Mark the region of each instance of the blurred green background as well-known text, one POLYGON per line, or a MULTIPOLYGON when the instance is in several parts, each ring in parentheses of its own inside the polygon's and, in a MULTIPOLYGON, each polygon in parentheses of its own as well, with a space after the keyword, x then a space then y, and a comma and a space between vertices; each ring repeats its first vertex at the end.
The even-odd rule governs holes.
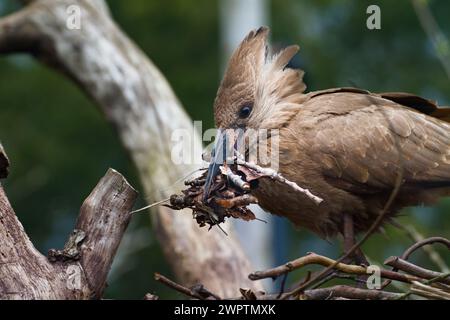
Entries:
MULTIPOLYGON (((22 223, 38 249, 44 253, 50 248, 61 248, 73 226, 81 203, 110 166, 124 174, 136 188, 141 189, 134 167, 121 146, 117 136, 94 105, 72 83, 25 55, 0 56, 0 139, 12 162, 10 176, 2 183, 22 223)), ((325 1, 268 1, 272 41, 277 47, 297 43, 302 47, 292 64, 306 71, 305 79, 309 91, 339 86, 356 86, 373 91, 403 91, 415 93, 438 101, 440 105, 450 105, 449 79, 437 57, 435 49, 422 28, 410 1, 325 1), (366 9, 369 4, 377 4, 381 7, 382 30, 366 29, 366 9)), ((221 61, 219 1, 215 0, 129 1, 109 0, 109 4, 114 18, 127 34, 142 48, 168 79, 176 93, 193 119, 204 121, 203 129, 213 126, 212 104, 220 79, 221 61)), ((129 228, 110 276, 106 297, 140 299, 148 291, 165 298, 180 298, 177 294, 153 281, 153 272, 159 271, 171 277, 158 244, 150 228, 150 219, 144 214, 135 218, 129 228)), ((340 250, 337 242, 329 243, 303 230, 295 230, 289 223, 277 218, 272 248, 277 264, 310 251, 336 256, 340 250)), ((426 236, 450 236, 450 199, 444 199, 435 208, 416 208, 407 210, 412 213, 398 219, 401 223, 413 225, 426 236)), ((403 232, 387 226, 386 234, 375 235, 363 246, 370 259, 381 262, 390 255, 399 255, 411 242, 403 232)), ((427 1, 444 35, 450 36, 450 1, 427 1)), ((14 0, 1 0, 0 16, 19 9, 14 0)), ((417 253, 413 259, 424 266, 433 267, 422 253, 417 253)), ((448 57, 450 49, 444 37, 439 50, 448 57)), ((450 265, 450 254, 437 246, 438 250, 450 265)), ((294 273, 289 281, 297 280, 303 273, 294 273)))

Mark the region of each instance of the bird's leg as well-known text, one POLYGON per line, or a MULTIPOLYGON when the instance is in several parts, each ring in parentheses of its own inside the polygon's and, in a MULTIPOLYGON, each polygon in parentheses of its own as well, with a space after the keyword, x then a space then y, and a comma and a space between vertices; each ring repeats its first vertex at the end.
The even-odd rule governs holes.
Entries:
MULTIPOLYGON (((344 216, 343 234, 344 240, 344 254, 350 252, 351 248, 355 245, 356 241, 354 233, 354 227, 353 218, 351 214, 345 213, 344 216)), ((344 260, 344 262, 350 264, 353 262, 359 265, 369 265, 368 261, 360 248, 357 248, 353 253, 344 260)), ((356 277, 356 281, 358 282, 357 287, 363 288, 367 281, 368 276, 361 275, 356 277)))
MULTIPOLYGON (((344 240, 344 253, 348 253, 354 245, 356 243, 355 239, 353 218, 351 214, 345 213, 344 216, 343 234, 344 240)), ((368 261, 360 248, 357 248, 345 261, 346 263, 350 263, 354 262, 360 265, 369 265, 368 261)))
MULTIPOLYGON (((344 253, 348 253, 353 246, 355 242, 354 233, 353 218, 350 214, 346 213, 344 213, 343 221, 344 221, 343 229, 344 245, 344 253)), ((352 256, 351 256, 347 258, 352 258, 352 256)))

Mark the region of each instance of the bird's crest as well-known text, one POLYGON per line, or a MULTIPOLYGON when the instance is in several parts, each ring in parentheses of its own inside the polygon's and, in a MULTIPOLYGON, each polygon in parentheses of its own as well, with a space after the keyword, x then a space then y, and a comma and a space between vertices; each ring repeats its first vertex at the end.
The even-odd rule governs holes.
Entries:
POLYGON ((220 126, 230 123, 231 117, 243 103, 253 102, 255 114, 249 122, 249 126, 261 128, 275 128, 280 127, 291 119, 298 111, 299 105, 303 98, 306 87, 303 81, 303 71, 286 67, 292 58, 298 51, 299 47, 295 45, 286 48, 275 54, 270 53, 267 43, 269 29, 261 26, 258 30, 253 30, 247 35, 234 52, 230 59, 215 101, 215 112, 216 124, 220 126))

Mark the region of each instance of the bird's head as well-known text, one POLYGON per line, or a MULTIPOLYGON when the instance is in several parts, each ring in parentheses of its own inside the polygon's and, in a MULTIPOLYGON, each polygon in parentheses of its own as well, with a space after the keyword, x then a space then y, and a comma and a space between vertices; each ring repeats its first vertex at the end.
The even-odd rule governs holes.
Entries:
POLYGON ((252 128, 256 129, 263 128, 268 129, 279 128, 286 124, 298 110, 298 105, 301 100, 306 87, 302 80, 303 71, 285 67, 300 48, 296 45, 290 46, 273 55, 269 53, 267 42, 269 28, 262 27, 249 33, 234 52, 230 59, 214 103, 214 113, 216 126, 221 129, 236 128, 252 128))
MULTIPOLYGON (((235 141, 230 141, 230 136, 226 133, 226 129, 263 129, 278 129, 286 125, 299 110, 299 106, 304 98, 304 91, 306 87, 302 80, 303 76, 303 70, 296 70, 286 67, 299 48, 295 45, 287 47, 276 54, 270 54, 267 42, 269 29, 264 26, 256 30, 252 30, 243 40, 233 54, 230 59, 214 103, 214 114, 216 126, 219 132, 212 155, 212 159, 206 180, 204 198, 209 196, 211 185, 218 174, 220 165, 225 161, 227 143, 233 145, 235 141)), ((233 135, 232 140, 237 136, 233 135)))

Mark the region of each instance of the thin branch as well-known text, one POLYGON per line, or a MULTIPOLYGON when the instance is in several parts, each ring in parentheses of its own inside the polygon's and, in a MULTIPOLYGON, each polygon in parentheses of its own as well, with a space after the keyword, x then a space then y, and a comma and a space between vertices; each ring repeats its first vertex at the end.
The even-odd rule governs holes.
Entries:
POLYGON ((201 296, 204 299, 209 299, 209 300, 213 299, 218 300, 222 300, 222 298, 216 294, 205 288, 203 284, 198 284, 193 286, 189 289, 194 292, 201 296))
POLYGON ((222 174, 226 175, 231 181, 232 183, 241 189, 246 191, 250 190, 250 184, 242 179, 240 175, 236 174, 231 170, 229 166, 220 166, 220 170, 222 174))
MULTIPOLYGON (((428 280, 424 282, 422 282, 422 284, 427 285, 429 285, 437 281, 439 281, 446 278, 450 276, 450 272, 448 273, 442 274, 441 276, 428 280)), ((412 291, 410 287, 410 290, 400 296, 398 299, 404 299, 414 293, 412 291)))
MULTIPOLYGON (((316 264, 332 268, 348 274, 363 275, 367 275, 368 273, 366 267, 357 265, 349 265, 327 257, 313 253, 309 253, 308 255, 299 258, 277 267, 263 271, 258 271, 249 275, 250 280, 259 280, 267 278, 275 278, 307 265, 316 264)), ((380 272, 381 277, 403 282, 410 283, 415 280, 421 280, 420 277, 413 276, 382 269, 380 272)))
POLYGON ((300 192, 304 194, 313 201, 317 204, 323 203, 323 199, 311 193, 311 191, 307 189, 302 188, 295 183, 285 178, 278 172, 270 168, 264 168, 256 164, 249 162, 244 161, 239 155, 236 160, 237 164, 241 165, 253 170, 262 175, 289 186, 295 191, 300 192))
POLYGON ((134 214, 151 208, 164 203, 169 201, 170 199, 171 198, 167 198, 162 200, 161 200, 146 206, 139 209, 138 209, 131 211, 131 214, 134 214))
MULTIPOLYGON (((423 268, 415 265, 409 262, 398 257, 390 257, 383 263, 390 266, 391 266, 415 276, 421 278, 428 279, 439 278, 445 275, 445 273, 441 273, 423 268)), ((436 282, 441 282, 450 285, 450 279, 446 279, 445 277, 436 282)))
MULTIPOLYGON (((280 287, 280 290, 277 296, 277 299, 279 299, 283 294, 285 290, 285 287, 288 276, 288 273, 285 273, 283 276, 280 287)), ((310 272, 308 272, 308 275, 310 275, 310 272)))
POLYGON ((380 300, 394 300, 399 298, 401 294, 383 291, 357 288, 352 287, 343 285, 333 286, 334 287, 306 290, 300 297, 301 299, 316 300, 327 300, 335 298, 357 299, 380 300))
MULTIPOLYGON (((189 297, 196 298, 194 299, 204 300, 208 298, 204 296, 198 292, 200 290, 191 289, 193 288, 188 288, 171 280, 164 276, 158 273, 154 273, 154 279, 175 290, 189 297)), ((212 293, 206 289, 202 286, 203 291, 209 293, 208 295, 214 298, 215 299, 220 299, 220 297, 212 293)))
POLYGON ((450 300, 450 293, 438 288, 433 287, 422 283, 417 281, 413 281, 410 289, 413 294, 419 295, 427 298, 434 299, 450 300))
MULTIPOLYGON (((413 253, 417 250, 424 247, 424 246, 436 243, 441 243, 445 245, 450 249, 450 242, 448 239, 441 237, 430 237, 432 238, 422 239, 415 243, 411 246, 402 254, 401 259, 403 260, 407 260, 410 256, 413 253)), ((390 280, 386 280, 382 285, 382 288, 384 288, 390 284, 391 282, 390 280)), ((394 265, 392 271, 398 271, 398 268, 394 265)), ((392 257, 387 260, 390 261, 394 258, 392 257)), ((444 269, 444 273, 449 271, 444 269)), ((394 264, 397 262, 393 261, 394 264)), ((445 267, 445 262, 444 265, 445 267)))
POLYGON ((158 273, 154 273, 154 279, 175 290, 189 297, 190 297, 201 300, 203 299, 197 294, 188 288, 177 283, 158 273))
MULTIPOLYGON (((446 272, 450 271, 450 268, 446 264, 444 260, 439 253, 435 250, 433 246, 427 246, 421 247, 427 254, 432 262, 441 269, 442 272, 446 272)), ((425 240, 425 237, 420 233, 417 230, 414 226, 410 225, 403 228, 412 240, 418 243, 425 240)), ((450 241, 444 238, 441 238, 446 240, 442 243, 445 244, 449 250, 450 248, 450 241)), ((407 261, 408 257, 401 256, 407 261)), ((427 244, 431 244, 428 241, 427 244)), ((427 238, 430 239, 432 238, 427 238)), ((441 241, 436 241, 439 242, 441 241)))
POLYGON ((450 240, 447 239, 442 237, 429 237, 431 238, 423 239, 414 244, 410 247, 402 254, 401 258, 405 260, 407 260, 411 254, 417 250, 418 249, 423 247, 424 246, 436 243, 440 243, 444 245, 450 250, 450 240))
MULTIPOLYGON (((263 271, 257 271, 249 275, 249 278, 253 281, 268 278, 274 278, 305 266, 307 265, 316 264, 324 266, 329 266, 334 264, 335 260, 329 258, 324 256, 313 253, 310 253, 307 255, 299 258, 277 267, 263 271)), ((366 268, 361 266, 351 265, 346 264, 342 263, 338 263, 333 267, 336 269, 347 273, 356 274, 366 274, 366 268)))

